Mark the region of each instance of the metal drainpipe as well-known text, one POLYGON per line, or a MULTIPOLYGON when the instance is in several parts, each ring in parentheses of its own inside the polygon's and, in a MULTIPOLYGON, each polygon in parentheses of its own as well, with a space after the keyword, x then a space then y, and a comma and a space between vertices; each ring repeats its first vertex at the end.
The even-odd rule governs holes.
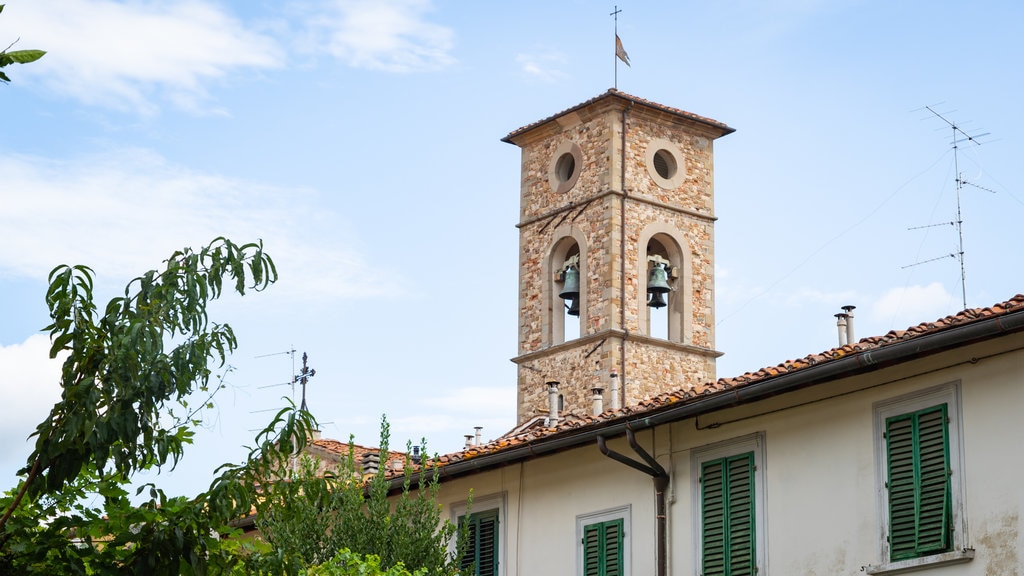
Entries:
POLYGON ((619 373, 622 379, 619 389, 624 398, 620 405, 619 398, 613 398, 613 407, 617 408, 625 404, 624 400, 625 386, 627 374, 626 369, 626 342, 630 334, 626 326, 626 231, 626 201, 628 194, 626 186, 626 157, 627 135, 627 117, 634 104, 631 100, 627 107, 623 109, 621 118, 622 124, 620 168, 620 187, 621 191, 620 204, 620 326, 624 334, 620 348, 620 366, 619 373))
POLYGON ((666 494, 670 481, 670 474, 647 452, 636 442, 635 435, 631 428, 626 428, 627 440, 630 446, 646 463, 637 461, 608 448, 604 436, 599 434, 596 438, 598 447, 602 454, 617 461, 647 474, 653 478, 654 482, 656 502, 656 576, 667 576, 667 517, 666 494))

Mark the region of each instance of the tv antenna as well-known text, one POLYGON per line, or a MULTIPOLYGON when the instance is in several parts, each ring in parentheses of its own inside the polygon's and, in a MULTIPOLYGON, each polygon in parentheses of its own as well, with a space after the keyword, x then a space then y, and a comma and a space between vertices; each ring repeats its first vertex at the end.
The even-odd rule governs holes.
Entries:
POLYGON ((974 135, 967 133, 956 123, 938 112, 932 106, 925 106, 924 108, 947 125, 951 131, 952 137, 951 145, 953 150, 956 200, 956 217, 954 221, 910 228, 908 230, 922 229, 938 226, 951 225, 956 228, 958 239, 958 252, 932 258, 902 267, 903 269, 943 259, 949 257, 955 258, 959 261, 961 280, 962 309, 967 309, 965 255, 963 233, 963 224, 961 204, 962 191, 964 186, 969 186, 993 193, 995 192, 966 180, 959 169, 959 152, 960 144, 966 142, 979 146, 983 143, 979 139, 990 134, 988 132, 974 135))

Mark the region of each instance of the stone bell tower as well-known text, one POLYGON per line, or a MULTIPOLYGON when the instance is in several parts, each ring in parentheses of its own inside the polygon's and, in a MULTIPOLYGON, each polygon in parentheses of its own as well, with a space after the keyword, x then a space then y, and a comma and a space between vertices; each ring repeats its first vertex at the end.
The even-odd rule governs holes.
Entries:
POLYGON ((735 131, 725 124, 612 90, 586 102, 515 131, 502 139, 522 149, 520 231, 519 350, 514 362, 518 365, 518 423, 549 412, 549 382, 558 382, 558 410, 586 416, 591 411, 595 394, 600 394, 604 409, 632 405, 661 393, 716 379, 714 340, 714 249, 713 140, 735 131))

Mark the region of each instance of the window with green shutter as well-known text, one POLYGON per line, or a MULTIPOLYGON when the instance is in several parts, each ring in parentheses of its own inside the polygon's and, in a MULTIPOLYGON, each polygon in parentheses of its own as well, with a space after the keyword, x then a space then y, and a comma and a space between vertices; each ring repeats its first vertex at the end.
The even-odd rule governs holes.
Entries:
POLYGON ((701 528, 702 576, 753 576, 756 572, 755 495, 754 488, 755 467, 754 452, 747 453, 701 462, 701 528))
POLYGON ((623 519, 619 518, 612 520, 584 525, 583 530, 583 576, 621 576, 623 572, 623 547, 624 525, 623 519))
MULTIPOLYGON (((462 570, 472 567, 474 576, 494 576, 498 574, 498 509, 471 514, 468 521, 468 535, 467 548, 460 565, 462 570)), ((458 521, 463 522, 464 517, 460 517, 458 521)))
POLYGON ((887 418, 885 422, 885 435, 888 479, 886 485, 888 497, 890 561, 894 561, 945 552, 952 550, 952 505, 950 477, 951 473, 947 405, 942 404, 913 412, 887 418))

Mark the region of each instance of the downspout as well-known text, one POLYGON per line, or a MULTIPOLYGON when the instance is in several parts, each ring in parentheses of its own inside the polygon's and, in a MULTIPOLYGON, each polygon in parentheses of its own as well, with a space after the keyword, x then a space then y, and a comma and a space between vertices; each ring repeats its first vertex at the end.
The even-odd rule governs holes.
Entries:
POLYGON ((627 107, 623 109, 621 117, 620 184, 621 195, 620 201, 620 327, 623 331, 623 336, 620 347, 620 364, 619 373, 621 377, 619 391, 623 396, 623 403, 614 393, 612 399, 612 409, 618 409, 624 404, 625 386, 627 376, 626 367, 626 342, 629 337, 629 332, 626 326, 626 201, 628 194, 626 186, 626 157, 627 135, 627 120, 628 114, 635 102, 630 101, 627 107))
POLYGON ((610 458, 647 474, 653 478, 655 490, 656 508, 656 576, 667 576, 667 525, 666 494, 670 481, 670 477, 667 471, 647 452, 636 442, 634 431, 630 428, 626 428, 626 434, 629 445, 645 462, 639 462, 614 451, 607 447, 605 438, 602 434, 596 437, 598 447, 602 454, 610 458))

